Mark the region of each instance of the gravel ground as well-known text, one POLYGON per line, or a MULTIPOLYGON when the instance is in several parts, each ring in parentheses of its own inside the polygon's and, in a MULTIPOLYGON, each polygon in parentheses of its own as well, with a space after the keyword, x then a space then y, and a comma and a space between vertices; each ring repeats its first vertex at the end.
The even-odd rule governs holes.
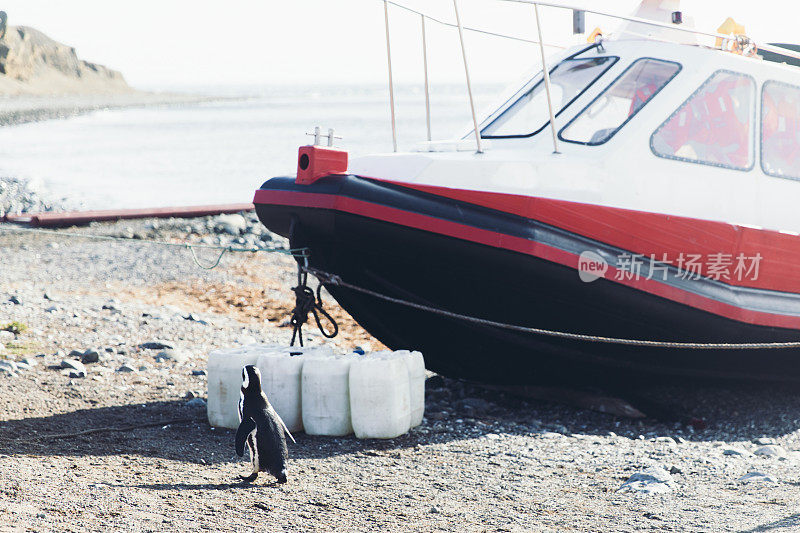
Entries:
MULTIPOLYGON (((9 231, 0 226, 0 329, 15 321, 27 327, 24 332, 0 331, 0 531, 214 530, 325 531, 800 531, 797 502, 800 491, 800 391, 788 386, 683 384, 652 388, 637 383, 640 393, 705 421, 705 430, 664 421, 620 418, 545 401, 528 399, 435 375, 428 380, 424 424, 398 439, 384 441, 299 435, 290 448, 289 483, 273 486, 264 474, 254 485, 240 485, 236 475, 249 473, 249 463, 234 456, 234 431, 209 428, 205 416, 205 356, 211 349, 256 341, 287 343, 291 333, 285 321, 294 279, 293 260, 278 254, 228 254, 214 271, 198 269, 185 249, 150 246, 139 241, 113 243, 9 231)), ((96 225, 71 231, 164 240, 286 246, 247 216, 188 220, 149 220, 96 225)), ((339 348, 381 346, 338 310, 344 329, 339 348)), ((205 250, 199 259, 212 262, 216 254, 205 250)), ((323 339, 309 331, 307 338, 313 345, 323 339)))

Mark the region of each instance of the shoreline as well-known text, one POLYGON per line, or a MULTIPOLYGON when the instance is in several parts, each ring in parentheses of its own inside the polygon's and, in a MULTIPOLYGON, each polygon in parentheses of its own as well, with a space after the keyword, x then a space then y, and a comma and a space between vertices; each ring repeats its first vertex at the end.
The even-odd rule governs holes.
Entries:
POLYGON ((69 118, 99 110, 120 109, 144 107, 195 105, 207 102, 228 100, 232 97, 170 93, 157 93, 141 91, 109 93, 49 95, 26 95, 0 96, 0 127, 18 125, 26 123, 69 118))

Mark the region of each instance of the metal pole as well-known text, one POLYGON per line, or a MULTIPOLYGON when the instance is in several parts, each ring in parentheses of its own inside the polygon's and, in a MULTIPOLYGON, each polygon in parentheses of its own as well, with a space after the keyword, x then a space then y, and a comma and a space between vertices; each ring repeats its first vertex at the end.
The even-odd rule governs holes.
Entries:
POLYGON ((465 70, 467 87, 469 96, 471 111, 475 134, 477 147, 477 153, 483 153, 481 142, 480 132, 478 128, 474 102, 469 73, 467 59, 463 37, 463 29, 461 24, 457 2, 457 0, 453 0, 454 7, 461 47, 465 70))
POLYGON ((395 109, 393 85, 392 66, 390 43, 389 27, 388 4, 387 0, 384 0, 385 25, 388 65, 389 87, 390 100, 392 133, 393 143, 393 151, 397 153, 397 137, 396 126, 395 109))
POLYGON ((541 41, 542 36, 541 26, 538 9, 538 5, 534 3, 534 8, 540 44, 540 49, 542 61, 543 77, 546 91, 551 130, 554 149, 554 153, 559 153, 555 121, 555 116, 553 111, 549 71, 546 62, 544 47, 541 41))
POLYGON ((421 15, 422 43, 423 55, 424 75, 426 116, 427 134, 427 139, 429 142, 432 140, 431 127, 430 104, 429 89, 428 68, 426 34, 425 15, 421 15))

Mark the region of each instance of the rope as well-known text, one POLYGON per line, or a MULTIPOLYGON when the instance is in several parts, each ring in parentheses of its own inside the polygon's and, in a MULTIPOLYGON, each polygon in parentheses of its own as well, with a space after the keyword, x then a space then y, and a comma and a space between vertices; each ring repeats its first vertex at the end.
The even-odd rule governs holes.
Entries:
MULTIPOLYGON (((497 37, 533 44, 539 44, 539 41, 532 40, 520 37, 483 30, 478 28, 463 26, 463 30, 464 30, 487 35, 497 37)), ((387 3, 404 10, 421 16, 439 24, 453 28, 458 28, 457 24, 450 23, 436 18, 394 1, 390 0, 386 0, 387 3)), ((545 46, 562 49, 567 48, 563 46, 544 43, 545 46)))
POLYGON ((320 331, 325 338, 333 338, 338 335, 338 325, 331 315, 323 309, 321 293, 322 283, 319 284, 315 295, 314 291, 307 285, 307 280, 308 272, 307 265, 298 264, 298 286, 291 288, 296 297, 296 304, 292 312, 290 322, 293 327, 293 332, 290 346, 294 346, 295 340, 298 339, 301 347, 303 346, 302 327, 308 320, 308 313, 312 314, 320 331), (321 323, 319 312, 333 325, 333 331, 330 333, 326 332, 321 323))
POLYGON ((225 253, 229 251, 229 247, 222 250, 214 263, 209 266, 206 266, 200 263, 196 254, 195 250, 191 246, 187 245, 187 247, 190 251, 193 260, 196 265, 200 268, 205 270, 209 270, 213 269, 218 266, 221 260, 225 253))
POLYGON ((60 236, 74 238, 83 238, 92 240, 121 242, 184 248, 189 250, 195 264, 202 269, 209 270, 217 267, 226 253, 231 252, 254 253, 262 252, 289 255, 296 257, 307 257, 308 249, 304 248, 289 249, 273 247, 262 247, 254 246, 249 248, 229 246, 202 244, 195 244, 183 242, 173 242, 106 235, 95 235, 83 233, 69 232, 36 228, 12 227, 0 226, 0 235, 4 232, 27 232, 60 236), (201 264, 194 249, 208 249, 219 250, 220 254, 214 262, 209 265, 201 264))
POLYGON ((660 341, 618 338, 565 332, 508 324, 447 311, 442 309, 407 301, 389 296, 345 282, 339 276, 323 271, 307 267, 303 267, 305 271, 313 274, 323 283, 350 289, 365 294, 393 303, 451 318, 463 320, 471 323, 514 331, 572 340, 611 344, 645 347, 708 350, 770 349, 777 349, 800 348, 800 342, 729 343, 708 343, 660 341))

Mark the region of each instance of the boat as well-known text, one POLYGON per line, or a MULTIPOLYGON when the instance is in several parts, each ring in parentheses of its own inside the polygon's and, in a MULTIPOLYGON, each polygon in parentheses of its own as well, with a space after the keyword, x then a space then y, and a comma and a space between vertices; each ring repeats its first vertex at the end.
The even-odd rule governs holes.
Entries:
POLYGON ((258 218, 272 231, 289 238, 292 248, 308 249, 307 266, 357 322, 389 348, 422 350, 429 369, 449 376, 506 384, 615 384, 637 379, 799 380, 800 371, 800 191, 800 56, 789 47, 761 45, 742 35, 697 32, 686 25, 687 16, 645 0, 635 16, 623 17, 622 31, 564 50, 484 116, 473 115, 477 126, 452 142, 423 142, 418 150, 364 156, 348 161, 347 153, 317 144, 299 149, 298 175, 270 178, 254 194, 258 218))

